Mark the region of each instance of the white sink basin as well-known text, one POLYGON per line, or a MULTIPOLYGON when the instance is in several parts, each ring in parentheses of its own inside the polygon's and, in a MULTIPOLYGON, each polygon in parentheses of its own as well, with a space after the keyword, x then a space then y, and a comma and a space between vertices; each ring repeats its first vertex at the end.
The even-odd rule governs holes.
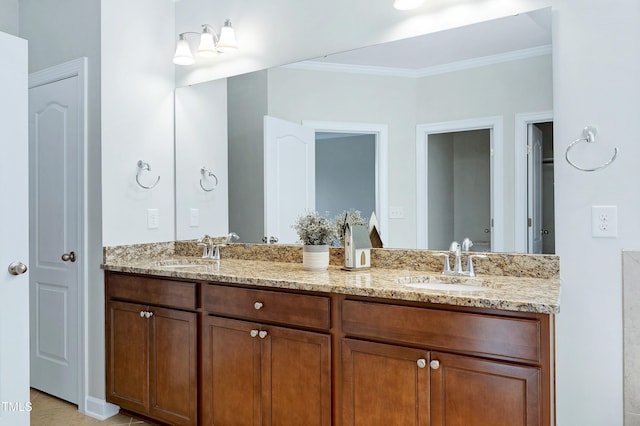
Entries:
POLYGON ((487 288, 478 286, 463 284, 444 283, 434 282, 425 282, 423 283, 409 283, 404 285, 408 287, 428 290, 447 291, 466 292, 483 291, 487 288))

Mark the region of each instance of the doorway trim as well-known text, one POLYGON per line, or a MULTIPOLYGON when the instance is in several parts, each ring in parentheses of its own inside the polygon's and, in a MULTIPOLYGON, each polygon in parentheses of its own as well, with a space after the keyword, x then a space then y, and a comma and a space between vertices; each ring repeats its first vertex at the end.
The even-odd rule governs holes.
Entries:
POLYGON ((533 124, 553 121, 553 111, 550 110, 536 112, 520 113, 515 115, 514 156, 515 197, 514 210, 514 251, 520 253, 528 253, 527 219, 528 211, 528 191, 527 187, 528 179, 528 168, 527 164, 528 150, 528 125, 533 124))
POLYGON ((416 125, 416 170, 417 210, 416 214, 417 222, 417 249, 426 249, 428 238, 428 199, 427 195, 428 159, 428 149, 429 135, 454 132, 486 129, 490 130, 491 219, 491 250, 495 252, 504 251, 504 173, 503 150, 504 143, 503 116, 492 116, 468 119, 416 125))
POLYGON ((301 125, 313 128, 315 132, 328 132, 341 133, 364 134, 373 134, 376 136, 375 141, 375 166, 376 180, 375 184, 376 200, 376 214, 379 226, 379 233, 382 238, 387 238, 387 245, 389 244, 388 211, 388 124, 344 122, 303 120, 301 125))
MULTIPOLYGON (((88 57, 83 57, 41 70, 29 74, 29 89, 77 76, 79 85, 78 106, 81 116, 78 124, 80 139, 78 156, 80 161, 79 178, 82 183, 79 198, 79 207, 77 229, 79 237, 78 258, 79 277, 80 281, 78 287, 78 375, 78 409, 80 413, 86 414, 89 387, 88 380, 88 340, 88 219, 87 214, 88 210, 87 157, 88 133, 87 125, 88 115, 87 102, 88 82, 87 78, 88 68, 88 57)), ((90 413, 92 417, 99 418, 96 413, 90 413)))

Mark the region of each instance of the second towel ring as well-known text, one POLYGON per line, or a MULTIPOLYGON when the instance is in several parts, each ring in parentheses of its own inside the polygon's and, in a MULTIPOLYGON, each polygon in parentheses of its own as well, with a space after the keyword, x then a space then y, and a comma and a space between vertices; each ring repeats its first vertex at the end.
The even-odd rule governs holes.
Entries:
POLYGON ((218 180, 217 176, 205 167, 203 166, 200 171, 202 176, 202 178, 200 178, 200 185, 202 189, 206 192, 210 192, 214 190, 217 186, 218 184, 218 180), (215 179, 215 183, 212 187, 208 188, 204 186, 203 180, 205 180, 209 177, 213 177, 215 179))
POLYGON ((146 189, 151 189, 155 187, 158 183, 160 179, 160 176, 158 175, 154 183, 148 186, 140 182, 140 175, 142 171, 151 171, 151 167, 150 167, 149 163, 140 160, 137 162, 137 166, 136 181, 141 188, 146 189))
POLYGON ((595 142, 595 137, 597 133, 597 128, 590 126, 588 126, 583 129, 583 136, 577 139, 570 144, 567 148, 565 154, 565 158, 568 163, 575 168, 582 171, 590 172, 602 169, 608 166, 616 159, 618 152, 618 148, 614 146, 614 153, 612 157, 606 162, 598 166, 591 168, 586 168, 578 165, 569 159, 569 153, 570 149, 572 149, 574 145, 580 142, 592 143, 595 142))

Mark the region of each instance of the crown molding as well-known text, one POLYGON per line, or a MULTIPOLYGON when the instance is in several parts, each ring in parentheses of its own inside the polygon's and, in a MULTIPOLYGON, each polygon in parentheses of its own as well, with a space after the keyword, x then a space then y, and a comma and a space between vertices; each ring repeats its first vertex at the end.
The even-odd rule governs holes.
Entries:
POLYGON ((547 55, 551 55, 552 50, 551 45, 546 45, 537 47, 513 51, 500 54, 481 57, 440 65, 418 69, 358 65, 329 63, 310 60, 282 66, 285 68, 318 71, 335 72, 411 78, 417 78, 430 76, 486 66, 501 63, 547 55))

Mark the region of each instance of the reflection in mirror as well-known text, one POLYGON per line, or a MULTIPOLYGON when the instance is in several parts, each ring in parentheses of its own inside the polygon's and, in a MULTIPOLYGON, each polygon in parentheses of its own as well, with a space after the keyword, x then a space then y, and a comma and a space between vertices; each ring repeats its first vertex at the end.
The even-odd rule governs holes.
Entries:
MULTIPOLYGON (((418 248, 418 227, 429 227, 429 237, 442 234, 432 248, 442 248, 446 241, 458 240, 478 234, 476 248, 482 250, 490 245, 504 251, 528 252, 529 242, 517 235, 527 235, 527 158, 517 157, 530 143, 515 136, 521 133, 519 115, 534 116, 552 111, 550 9, 519 15, 334 55, 221 80, 227 87, 228 139, 228 228, 238 233, 244 242, 262 242, 264 237, 277 237, 268 230, 269 215, 264 206, 274 199, 265 185, 265 175, 270 167, 283 171, 297 170, 299 164, 290 162, 271 164, 266 160, 264 117, 269 116, 297 124, 308 122, 375 123, 388 128, 388 156, 374 159, 388 167, 388 175, 380 181, 389 186, 389 201, 381 201, 379 181, 375 183, 376 215, 385 216, 392 206, 394 214, 381 229, 385 247, 418 248), (422 225, 417 191, 419 186, 416 154, 428 139, 417 134, 417 126, 484 118, 500 117, 503 124, 500 135, 503 148, 491 157, 498 163, 488 167, 485 160, 473 162, 485 164, 477 173, 491 192, 461 209, 453 204, 449 214, 460 224, 456 230, 444 232, 440 222, 432 223, 435 216, 444 214, 429 210, 428 220, 422 225), (501 232, 494 234, 491 222, 500 217, 501 232), (491 203, 491 199, 502 199, 501 204, 491 203)), ((343 149, 333 160, 332 166, 316 166, 329 173, 345 169, 337 161, 347 162, 354 156, 343 149)), ((177 239, 191 238, 184 229, 200 234, 213 230, 177 225, 177 239)), ((348 178, 335 178, 341 185, 335 188, 321 190, 320 177, 314 172, 316 194, 326 191, 335 194, 348 178)), ((181 129, 188 127, 193 133, 198 126, 176 126, 176 154, 183 151, 181 129)), ((431 168, 445 167, 429 157, 429 186, 445 178, 433 176, 431 168)), ((486 158, 486 147, 467 146, 458 150, 468 157, 481 150, 486 158)), ((176 209, 182 209, 185 204, 182 185, 176 184, 176 209)), ((354 205, 336 206, 331 210, 362 209, 364 217, 372 213, 354 205)), ((471 167, 456 165, 449 168, 454 177, 471 167)), ((477 178, 457 178, 463 181, 479 185, 477 178)), ((473 194, 460 197, 470 200, 481 195, 477 190, 473 194)), ((527 120, 525 126, 551 120, 527 120)), ((315 198, 314 205, 319 210, 327 209, 315 198)), ((280 202, 278 209, 288 209, 287 202, 280 202)), ((180 91, 202 87, 177 88, 176 100, 180 91)), ((219 96, 210 101, 220 102, 219 96)))

